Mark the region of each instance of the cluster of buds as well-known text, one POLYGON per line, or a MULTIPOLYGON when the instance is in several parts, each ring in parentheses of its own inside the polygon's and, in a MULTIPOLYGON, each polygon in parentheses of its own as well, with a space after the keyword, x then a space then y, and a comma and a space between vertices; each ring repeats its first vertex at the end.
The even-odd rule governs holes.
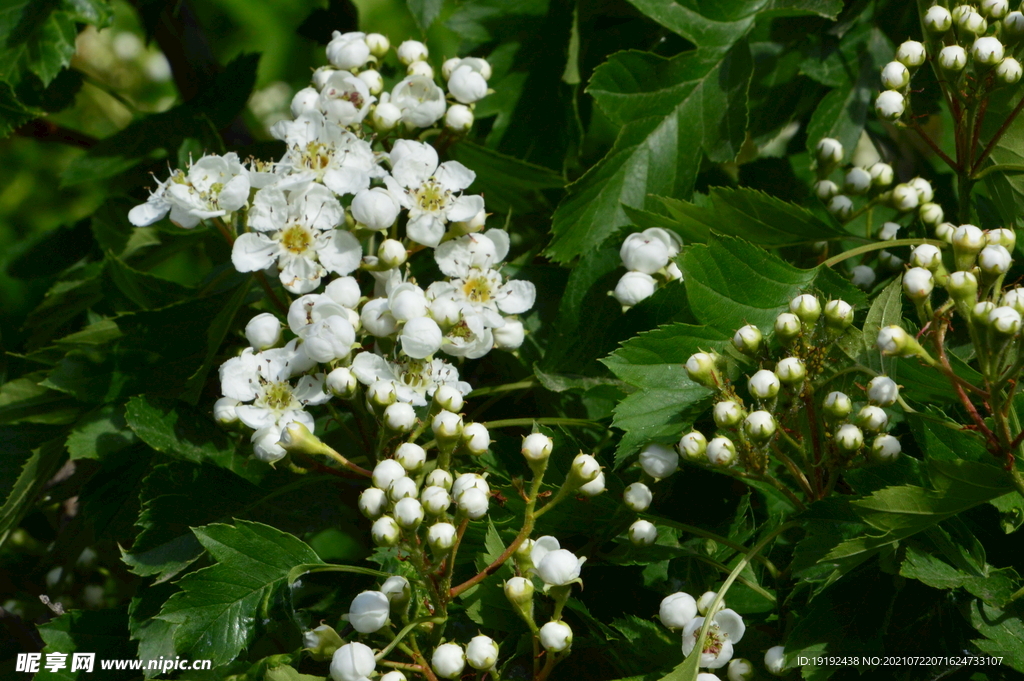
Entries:
POLYGON ((828 392, 822 404, 829 421, 829 428, 840 462, 846 464, 854 462, 857 456, 864 454, 879 464, 894 461, 902 451, 899 439, 887 433, 890 423, 889 415, 885 409, 894 405, 899 398, 899 386, 888 376, 875 376, 865 388, 867 402, 858 408, 847 394, 838 391, 828 392), (872 438, 869 448, 865 448, 865 435, 872 438))
POLYGON ((654 294, 656 290, 669 282, 683 279, 678 265, 672 260, 679 254, 681 242, 678 236, 672 232, 661 228, 650 228, 638 233, 629 234, 620 248, 620 255, 623 265, 629 271, 620 278, 612 294, 624 309, 633 306, 654 294))

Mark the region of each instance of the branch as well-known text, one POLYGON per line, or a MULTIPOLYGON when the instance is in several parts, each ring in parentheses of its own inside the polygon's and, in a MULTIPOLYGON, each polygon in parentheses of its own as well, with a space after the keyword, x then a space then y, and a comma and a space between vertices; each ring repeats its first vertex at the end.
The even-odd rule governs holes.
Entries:
POLYGON ((16 129, 15 134, 22 137, 32 138, 40 141, 61 143, 86 149, 93 147, 99 141, 92 136, 60 126, 44 119, 36 119, 16 129))

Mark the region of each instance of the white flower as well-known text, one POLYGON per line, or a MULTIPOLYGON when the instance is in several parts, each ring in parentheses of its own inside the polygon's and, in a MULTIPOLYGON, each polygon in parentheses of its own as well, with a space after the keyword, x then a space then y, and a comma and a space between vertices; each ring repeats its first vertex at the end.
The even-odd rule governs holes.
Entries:
POLYGON ((386 579, 379 590, 385 594, 390 602, 399 604, 407 602, 411 595, 410 586, 408 580, 402 576, 394 575, 386 579))
POLYGON ((647 273, 630 271, 626 273, 621 277, 614 290, 613 294, 617 301, 625 307, 632 307, 654 294, 656 287, 656 281, 647 273))
POLYGON ((571 583, 579 578, 582 566, 586 558, 578 558, 570 551, 563 549, 555 549, 544 554, 539 563, 535 562, 535 572, 548 586, 563 586, 571 583))
POLYGON ((463 420, 460 415, 444 410, 440 410, 434 417, 431 423, 431 428, 437 438, 448 440, 460 437, 463 431, 463 420))
POLYGON ((839 187, 835 182, 826 179, 817 181, 813 186, 813 190, 816 196, 822 201, 827 201, 837 194, 839 193, 839 187))
POLYGON ((406 470, 399 462, 393 459, 384 459, 377 464, 373 469, 371 479, 374 486, 382 490, 386 490, 391 486, 393 482, 401 478, 406 477, 406 470))
POLYGON ((905 110, 905 100, 903 96, 900 92, 893 90, 887 90, 878 95, 875 102, 875 110, 877 115, 884 120, 890 121, 894 121, 900 118, 903 114, 905 110))
POLYGON ((886 434, 881 434, 876 437, 872 444, 872 454, 875 459, 880 462, 889 462, 894 460, 898 457, 902 450, 900 442, 896 437, 886 434))
POLYGON ((765 654, 764 660, 766 669, 773 675, 779 676, 783 674, 785 670, 785 650, 783 646, 775 646, 768 649, 765 654))
POLYGON ((407 476, 403 476, 396 479, 388 486, 387 493, 389 499, 393 502, 397 502, 403 499, 408 498, 415 497, 418 491, 418 487, 415 480, 407 476))
POLYGON ((455 481, 451 488, 452 497, 457 500, 462 493, 471 489, 476 489, 488 494, 490 490, 489 486, 483 476, 473 473, 466 473, 459 476, 455 481))
POLYGON ((432 515, 439 515, 447 511, 451 504, 451 497, 448 491, 444 487, 433 485, 425 487, 422 492, 420 498, 421 503, 425 510, 432 515))
POLYGON ((882 69, 881 76, 882 84, 886 89, 895 90, 899 90, 909 84, 911 77, 909 71, 905 65, 897 60, 889 63, 882 69))
POLYGON ((831 198, 827 206, 827 210, 833 215, 842 221, 851 215, 853 208, 853 202, 849 197, 841 194, 837 194, 831 198))
MULTIPOLYGON (((714 615, 704 643, 699 666, 714 669, 724 667, 733 657, 733 646, 741 640, 745 632, 745 626, 741 617, 731 609, 723 609, 714 615)), ((706 617, 695 617, 684 627, 682 649, 684 656, 688 656, 695 647, 706 617)))
POLYGON ((653 499, 653 495, 648 486, 639 482, 635 482, 627 486, 623 494, 623 499, 626 506, 636 512, 643 512, 648 509, 653 499))
POLYGON ((773 398, 778 394, 781 385, 778 376, 773 372, 768 370, 762 369, 753 374, 748 380, 748 389, 752 396, 761 400, 773 398))
POLYGON ((657 539, 657 529, 655 525, 646 520, 641 519, 634 522, 628 529, 628 535, 630 542, 637 546, 649 546, 655 543, 657 539))
POLYGON ((308 87, 298 91, 293 97, 290 105, 290 109, 293 117, 297 117, 308 111, 316 111, 319 103, 319 91, 313 87, 308 87))
POLYGON ((428 144, 398 139, 389 155, 392 168, 392 174, 383 178, 390 191, 409 212, 409 221, 406 228, 409 238, 418 243, 436 248, 444 235, 447 222, 469 220, 484 208, 483 197, 460 194, 475 180, 475 174, 456 160, 439 164, 437 152, 428 144))
POLYGON ((874 283, 876 279, 876 274, 873 268, 867 265, 856 265, 851 272, 851 280, 854 285, 864 289, 869 289, 874 283))
POLYGON ((373 651, 370 647, 358 642, 353 642, 340 647, 333 655, 330 667, 330 673, 333 681, 366 681, 375 670, 376 664, 373 651))
POLYGON ((521 453, 530 461, 542 461, 548 458, 552 452, 553 448, 553 442, 550 437, 541 433, 533 433, 523 438, 521 449, 521 453))
POLYGON ((663 599, 660 605, 659 618, 664 625, 671 629, 682 629, 696 617, 698 612, 696 601, 690 594, 683 592, 677 592, 663 599))
POLYGON ((678 255, 681 245, 678 237, 673 233, 661 228, 650 228, 639 233, 630 234, 624 241, 620 249, 620 256, 624 265, 628 270, 652 274, 665 267, 670 259, 678 255))
POLYGON ((723 436, 714 438, 709 442, 705 453, 709 462, 713 465, 725 467, 731 465, 735 460, 737 455, 735 446, 731 439, 723 436))
POLYGON ((271 313, 262 313, 252 318, 245 327, 245 335, 247 340, 255 350, 265 350, 277 345, 281 337, 281 324, 278 318, 271 313))
POLYGON ((381 546, 394 546, 399 540, 401 533, 400 527, 392 517, 384 515, 377 519, 371 527, 371 537, 376 545, 381 546))
POLYGON ((410 404, 403 402, 396 402, 390 405, 384 410, 383 419, 385 426, 392 431, 406 433, 412 430, 415 425, 417 420, 414 408, 410 404))
POLYGON ((360 288, 356 278, 349 276, 333 279, 325 288, 323 293, 339 304, 346 308, 354 310, 358 305, 361 295, 360 288))
POLYGON ((671 449, 658 444, 653 443, 648 445, 640 452, 639 461, 643 471, 656 480, 666 478, 678 469, 678 454, 671 449))
POLYGON ((475 520, 483 517, 487 512, 489 504, 489 495, 477 488, 472 488, 464 491, 456 497, 458 510, 474 521, 475 520))
POLYGON ((1005 306, 995 308, 990 312, 988 320, 990 325, 998 332, 1005 335, 1014 335, 1021 329, 1021 314, 1011 307, 1005 306))
POLYGON ((506 582, 503 587, 506 597, 511 603, 523 605, 528 604, 532 599, 535 590, 531 581, 522 577, 513 577, 506 582))
POLYGON ((934 271, 941 263, 941 252, 936 246, 929 244, 923 244, 915 248, 911 253, 910 264, 915 267, 919 267, 934 271))
POLYGON ((553 653, 562 652, 570 647, 573 639, 573 634, 571 628, 563 622, 559 621, 550 621, 541 627, 539 634, 542 646, 548 651, 553 653))
MULTIPOLYGON (((378 165, 370 144, 356 136, 318 111, 308 111, 292 121, 282 121, 271 127, 271 133, 287 145, 287 152, 278 165, 280 177, 276 186, 280 189, 299 187, 311 181, 321 182, 337 195, 353 194, 368 187, 371 179, 383 176, 383 171, 378 165)), ((331 226, 339 223, 338 219, 331 226)), ((355 79, 363 87, 362 82, 355 79)))
POLYGON ((416 529, 424 518, 424 509, 420 501, 412 497, 405 497, 395 502, 394 512, 394 516, 399 526, 405 529, 416 529))
POLYGON ((401 120, 411 127, 427 128, 431 126, 444 115, 446 108, 444 91, 434 83, 432 79, 422 75, 411 75, 401 81, 393 90, 390 97, 390 103, 397 107, 401 113, 401 120))
POLYGON ((894 171, 891 165, 880 162, 876 162, 869 169, 869 173, 872 179, 872 183, 876 186, 882 187, 889 186, 894 180, 894 171))
POLYGON ((128 214, 129 220, 134 226, 148 226, 170 214, 171 221, 182 228, 193 228, 202 220, 226 215, 242 208, 248 201, 250 182, 248 171, 242 166, 236 153, 232 152, 223 156, 207 155, 191 165, 187 171, 175 170, 167 181, 160 183, 147 202, 133 208, 128 214))
POLYGON ((413 40, 406 40, 397 47, 397 55, 400 62, 406 66, 416 61, 421 61, 427 59, 429 52, 427 46, 421 42, 413 40))
POLYGON ((388 598, 384 593, 377 591, 363 591, 353 599, 349 609, 348 618, 354 629, 361 633, 372 633, 378 631, 386 625, 389 619, 390 605, 388 598))
POLYGON ((469 58, 462 60, 458 66, 453 70, 447 80, 448 91, 460 104, 471 104, 484 98, 488 92, 487 80, 481 72, 481 67, 477 64, 483 60, 469 58))
POLYGON ((376 97, 371 95, 367 83, 362 79, 346 71, 336 71, 328 79, 320 94, 319 107, 324 113, 327 120, 340 126, 345 127, 360 123, 369 112, 371 104, 376 101, 376 97))
POLYGON ((890 378, 886 376, 876 376, 868 383, 867 392, 869 401, 874 405, 883 406, 890 406, 896 403, 899 396, 899 386, 890 378))
POLYGON ((1012 257, 1007 249, 1001 245, 989 245, 982 249, 978 257, 978 265, 985 274, 996 276, 995 275, 1005 274, 1009 269, 1012 263, 1012 257))
POLYGON ((449 472, 435 467, 427 476, 424 482, 425 486, 438 486, 447 491, 452 489, 453 485, 453 481, 452 476, 449 472))
POLYGON ((228 397, 222 397, 215 401, 213 409, 214 418, 219 423, 223 425, 229 425, 238 421, 236 407, 240 404, 239 400, 228 397))
POLYGON ((387 188, 375 187, 361 190, 355 194, 351 206, 352 216, 359 224, 369 229, 379 231, 386 230, 392 226, 397 218, 400 211, 400 204, 387 188))
POLYGON ((386 509, 388 504, 387 494, 382 490, 376 487, 373 487, 363 490, 360 495, 357 504, 359 509, 368 519, 375 520, 381 517, 386 509))
POLYGON ((770 412, 761 410, 753 412, 745 418, 743 425, 743 431, 746 436, 753 441, 759 443, 769 441, 776 431, 776 423, 774 418, 770 412))
POLYGON ((908 270, 904 276, 903 283, 903 287, 906 294, 911 300, 920 302, 926 300, 931 294, 934 287, 934 279, 931 271, 920 267, 915 267, 908 270))
POLYGON ((435 649, 431 659, 431 666, 436 674, 442 678, 453 679, 460 677, 465 667, 466 659, 463 649, 460 645, 453 643, 446 643, 439 646, 435 649))
POLYGON ((528 540, 520 547, 519 551, 524 551, 529 557, 529 561, 533 566, 537 566, 548 553, 560 549, 560 544, 556 538, 547 534, 535 540, 528 540))
POLYGON ((997 37, 981 37, 976 39, 971 49, 972 56, 976 62, 987 65, 995 65, 1002 61, 1004 56, 1004 47, 997 37))
POLYGON ((429 361, 411 360, 405 363, 391 363, 378 355, 370 352, 361 352, 354 358, 351 368, 352 372, 363 385, 371 385, 381 380, 392 385, 398 400, 417 406, 425 406, 427 402, 426 397, 431 397, 440 386, 447 385, 453 387, 464 395, 470 392, 471 386, 464 381, 460 381, 457 369, 441 359, 433 359, 429 361))
POLYGON ((521 321, 514 319, 505 318, 503 326, 491 330, 494 342, 494 347, 503 350, 516 350, 521 346, 525 339, 525 329, 521 321))
POLYGON ((343 34, 335 30, 332 34, 333 38, 328 44, 326 50, 328 60, 336 69, 350 70, 362 67, 368 60, 370 56, 370 48, 365 39, 367 34, 360 32, 351 32, 343 34))
POLYGON ((1021 80, 1022 74, 1024 71, 1020 62, 1012 57, 1005 57, 999 64, 995 71, 996 77, 1005 84, 1014 84, 1021 80))
POLYGON ((478 670, 488 670, 494 668, 498 657, 499 651, 498 647, 494 640, 487 636, 483 635, 479 635, 472 638, 466 648, 466 657, 470 666, 478 670))

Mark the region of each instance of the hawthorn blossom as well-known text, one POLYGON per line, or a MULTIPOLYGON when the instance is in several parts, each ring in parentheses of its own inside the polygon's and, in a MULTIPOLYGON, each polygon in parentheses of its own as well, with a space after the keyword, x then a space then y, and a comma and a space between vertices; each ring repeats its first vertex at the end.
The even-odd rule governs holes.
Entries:
POLYGON ((162 219, 169 214, 171 221, 180 227, 188 229, 195 227, 201 220, 223 216, 238 210, 247 204, 250 187, 249 173, 240 162, 236 153, 232 152, 223 156, 206 155, 190 166, 188 171, 174 170, 168 180, 161 182, 146 202, 135 207, 129 211, 129 221, 136 226, 148 226, 162 219))

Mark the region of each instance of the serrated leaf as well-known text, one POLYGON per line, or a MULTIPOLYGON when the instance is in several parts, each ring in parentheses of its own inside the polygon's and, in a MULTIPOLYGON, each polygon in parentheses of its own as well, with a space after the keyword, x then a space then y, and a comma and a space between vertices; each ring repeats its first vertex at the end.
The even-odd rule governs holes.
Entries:
POLYGON ((29 106, 19 101, 10 85, 0 81, 0 137, 5 137, 19 127, 42 115, 43 111, 29 106))
POLYGON ((1004 610, 975 601, 970 608, 970 623, 986 638, 973 641, 985 653, 1003 658, 1002 663, 1011 667, 1020 672, 1024 672, 1024 622, 1020 606, 1004 610))
POLYGON ((440 14, 443 4, 443 0, 406 0, 408 8, 421 32, 425 32, 430 27, 440 14))
POLYGON ((72 398, 59 392, 39 384, 44 375, 36 374, 37 378, 24 377, 8 381, 0 386, 0 424, 31 423, 59 425, 73 422, 78 415, 79 409, 72 398))
POLYGON ((127 428, 123 406, 107 405, 82 417, 69 434, 66 444, 71 460, 86 458, 98 459, 123 449, 137 442, 135 435, 127 428))
POLYGON ((159 308, 176 302, 188 297, 194 293, 193 289, 160 277, 133 269, 112 253, 107 253, 105 271, 119 291, 139 308, 146 310, 159 308))
POLYGON ((25 462, 12 488, 6 496, 3 504, 0 508, 0 546, 4 543, 12 530, 17 527, 23 517, 31 508, 39 494, 63 462, 65 455, 62 437, 44 443, 32 451, 31 455, 25 462))
POLYGON ((908 545, 900 571, 902 576, 917 580, 933 588, 946 590, 964 588, 990 605, 1003 607, 1015 591, 1017 584, 1017 573, 1011 568, 999 570, 991 569, 984 575, 973 575, 958 569, 937 557, 912 545, 908 545))
POLYGON ((37 679, 70 681, 74 679, 89 679, 99 676, 112 679, 128 679, 136 675, 130 670, 112 671, 101 670, 100 660, 135 658, 134 647, 128 639, 128 619, 125 609, 91 611, 74 609, 38 627, 38 631, 45 644, 43 662, 47 653, 62 653, 66 655, 64 668, 54 672, 43 669, 33 677, 37 679), (93 668, 88 671, 81 669, 71 672, 73 653, 91 653, 95 655, 93 668))
POLYGON ((511 210, 517 214, 544 209, 550 210, 549 203, 542 190, 562 189, 566 181, 559 174, 550 169, 509 156, 468 141, 463 141, 451 148, 450 157, 464 164, 476 173, 476 178, 468 190, 486 196, 488 212, 504 214, 511 210))
POLYGON ((216 561, 216 565, 188 574, 177 583, 181 590, 165 603, 157 618, 175 625, 173 639, 176 652, 193 659, 210 659, 215 667, 230 662, 252 642, 259 622, 268 617, 270 599, 286 582, 289 571, 297 565, 321 563, 314 551, 299 539, 266 525, 238 520, 234 526, 217 524, 193 529, 195 536, 216 561))

